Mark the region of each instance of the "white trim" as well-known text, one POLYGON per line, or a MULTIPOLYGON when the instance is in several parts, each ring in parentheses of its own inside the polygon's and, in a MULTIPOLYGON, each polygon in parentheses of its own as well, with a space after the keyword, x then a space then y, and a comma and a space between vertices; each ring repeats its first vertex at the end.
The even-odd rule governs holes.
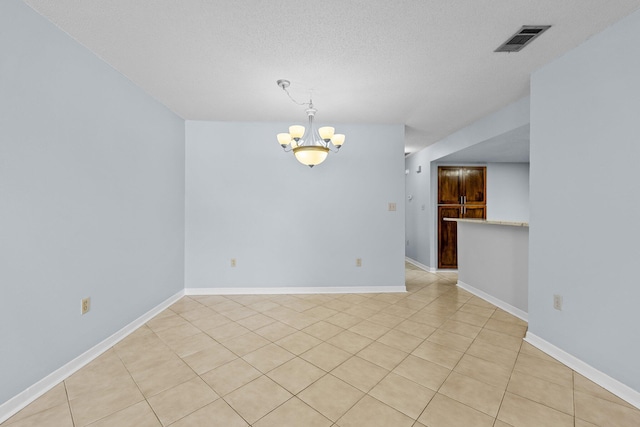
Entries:
POLYGON ((434 268, 430 267, 410 258, 405 256, 405 261, 421 269, 431 273, 435 273, 438 271, 434 268))
POLYGON ((402 293, 406 292, 406 286, 364 286, 360 287, 356 286, 346 287, 269 287, 261 288, 239 287, 203 288, 185 288, 185 295, 245 295, 249 294, 254 295, 289 294, 308 294, 347 293, 402 293))
POLYGON ((459 280, 457 283, 457 286, 485 300, 507 312, 527 322, 528 322, 528 313, 501 300, 474 287, 463 282, 459 280))
POLYGON ((109 349, 159 313, 164 310, 184 296, 184 291, 182 290, 177 293, 124 327, 112 335, 61 367, 37 382, 22 392, 0 405, 0 423, 5 421, 38 398, 109 349))
POLYGON ((572 355, 528 331, 524 340, 567 366, 592 381, 634 406, 640 409, 640 392, 635 390, 602 372, 572 355))

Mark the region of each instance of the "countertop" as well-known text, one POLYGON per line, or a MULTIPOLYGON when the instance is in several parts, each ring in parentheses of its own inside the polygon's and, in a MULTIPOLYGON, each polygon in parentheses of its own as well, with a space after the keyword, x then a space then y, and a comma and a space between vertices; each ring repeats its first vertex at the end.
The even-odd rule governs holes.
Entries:
POLYGON ((529 227, 529 222, 517 222, 494 220, 477 219, 455 218, 444 218, 445 221, 449 221, 471 223, 483 224, 496 225, 501 225, 521 227, 529 227))

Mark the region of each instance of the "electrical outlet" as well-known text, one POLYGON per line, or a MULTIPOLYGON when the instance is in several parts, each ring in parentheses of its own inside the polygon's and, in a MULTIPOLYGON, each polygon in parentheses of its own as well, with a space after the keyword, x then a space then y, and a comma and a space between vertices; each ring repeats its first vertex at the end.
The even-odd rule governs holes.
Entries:
POLYGON ((361 258, 357 258, 356 261, 356 267, 361 267, 362 265, 362 260, 361 258))
POLYGON ((236 260, 237 259, 233 258, 231 260, 231 267, 236 267, 236 260))
POLYGON ((391 211, 396 211, 396 203, 392 202, 389 202, 388 205, 388 210, 391 211))
POLYGON ((558 310, 562 310, 563 298, 561 295, 555 294, 553 298, 553 305, 554 309, 558 310))
POLYGON ((90 309, 90 298, 88 297, 81 300, 81 314, 83 315, 87 313, 90 309))

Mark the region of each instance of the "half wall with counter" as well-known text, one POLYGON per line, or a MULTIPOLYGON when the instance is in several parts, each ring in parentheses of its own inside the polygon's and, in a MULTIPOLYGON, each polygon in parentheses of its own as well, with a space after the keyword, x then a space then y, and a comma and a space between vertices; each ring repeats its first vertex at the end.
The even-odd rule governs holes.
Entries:
POLYGON ((464 219, 447 219, 458 223, 457 229, 458 243, 458 286, 486 300, 508 312, 526 321, 528 316, 528 240, 529 230, 528 223, 516 222, 464 219))

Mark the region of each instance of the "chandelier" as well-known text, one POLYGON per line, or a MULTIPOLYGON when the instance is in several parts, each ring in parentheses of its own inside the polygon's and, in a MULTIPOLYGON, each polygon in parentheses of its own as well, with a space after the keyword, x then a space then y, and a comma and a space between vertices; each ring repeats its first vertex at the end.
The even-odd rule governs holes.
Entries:
POLYGON ((296 158, 299 162, 312 168, 321 163, 327 158, 329 151, 338 152, 345 139, 345 134, 335 134, 335 128, 330 126, 320 127, 316 133, 313 121, 317 111, 314 107, 312 100, 307 103, 300 103, 294 100, 287 90, 290 84, 289 80, 278 80, 277 83, 287 94, 292 101, 299 105, 308 105, 306 111, 308 118, 308 129, 300 125, 293 125, 289 127, 289 133, 277 133, 277 140, 285 152, 293 152, 296 158), (331 147, 335 147, 334 151, 331 147))

